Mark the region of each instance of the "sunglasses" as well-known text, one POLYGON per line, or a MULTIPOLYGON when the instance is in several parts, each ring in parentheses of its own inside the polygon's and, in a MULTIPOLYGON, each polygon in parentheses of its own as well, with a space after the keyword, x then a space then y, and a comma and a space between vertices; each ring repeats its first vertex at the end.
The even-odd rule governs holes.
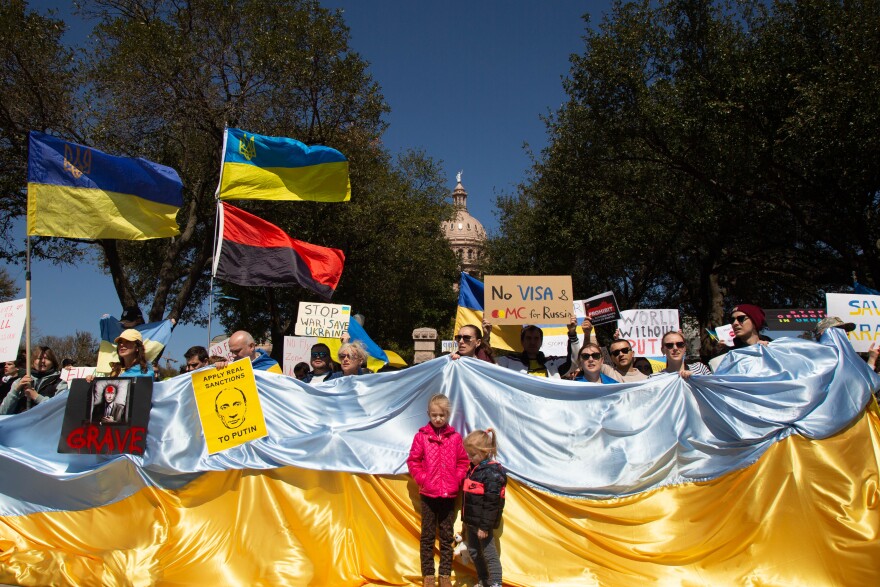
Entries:
POLYGON ((596 353, 582 353, 581 352, 580 357, 582 360, 586 360, 590 359, 597 360, 601 359, 602 355, 598 352, 594 352, 596 353))
POLYGON ((355 358, 353 355, 345 353, 340 353, 338 356, 340 360, 354 359, 355 358))
POLYGON ((621 354, 628 354, 632 351, 631 350, 630 348, 620 348, 622 349, 617 349, 610 351, 610 354, 615 357, 621 354))
POLYGON ((324 351, 319 351, 317 352, 311 352, 311 358, 327 358, 329 355, 329 353, 324 351))
POLYGON ((473 341, 475 337, 470 335, 458 335, 454 336, 454 341, 458 342, 462 341, 467 342, 473 341))
POLYGON ((741 316, 731 317, 732 323, 738 322, 738 323, 742 324, 748 319, 748 315, 739 315, 741 316))
POLYGON ((681 341, 677 342, 671 343, 673 342, 664 343, 664 347, 668 350, 670 350, 674 348, 682 349, 686 347, 686 343, 681 341))

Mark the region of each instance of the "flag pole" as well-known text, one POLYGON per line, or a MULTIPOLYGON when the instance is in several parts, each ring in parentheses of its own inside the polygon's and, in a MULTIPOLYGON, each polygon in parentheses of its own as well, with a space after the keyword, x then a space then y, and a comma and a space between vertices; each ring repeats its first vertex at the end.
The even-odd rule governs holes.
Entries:
POLYGON ((25 352, 26 356, 25 373, 29 375, 31 372, 31 244, 29 233, 26 238, 26 293, 26 313, 25 336, 25 352))
POLYGON ((208 336, 208 343, 206 347, 210 352, 214 293, 213 289, 214 283, 214 276, 216 272, 218 259, 218 235, 222 230, 221 222, 222 222, 220 208, 221 204, 219 196, 222 184, 226 150, 228 137, 228 124, 224 121, 224 128, 222 145, 221 150, 221 165, 218 183, 215 193, 216 209, 215 216, 214 239, 211 277, 209 289, 209 316, 207 336, 208 336))

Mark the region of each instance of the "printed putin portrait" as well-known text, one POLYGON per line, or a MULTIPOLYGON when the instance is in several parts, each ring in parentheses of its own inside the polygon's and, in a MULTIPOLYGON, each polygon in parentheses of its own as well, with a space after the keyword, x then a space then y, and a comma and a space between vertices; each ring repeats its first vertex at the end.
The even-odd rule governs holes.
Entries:
POLYGON ((100 425, 128 424, 128 382, 116 380, 100 380, 96 382, 94 391, 92 395, 91 422, 100 425))
POLYGON ((241 390, 235 388, 221 391, 215 398, 215 410, 219 418, 225 427, 233 430, 238 428, 245 422, 247 407, 247 403, 245 395, 241 390))

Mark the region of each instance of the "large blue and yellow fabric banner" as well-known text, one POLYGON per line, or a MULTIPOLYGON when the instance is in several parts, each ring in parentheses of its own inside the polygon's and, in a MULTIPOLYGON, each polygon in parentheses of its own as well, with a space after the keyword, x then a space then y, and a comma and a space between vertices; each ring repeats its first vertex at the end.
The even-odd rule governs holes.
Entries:
POLYGON ((109 155, 93 148, 73 143, 32 130, 29 137, 28 178, 28 235, 91 239, 105 238, 110 239, 141 240, 179 235, 176 215, 182 203, 182 182, 174 169, 140 158, 132 158, 109 155))
MULTIPOLYGON (((98 456, 55 453, 66 393, 21 414, 0 420, 0 582, 19 584, 411 585, 420 582, 418 493, 404 465, 413 434, 425 423, 427 399, 436 392, 448 393, 454 406, 451 422, 461 433, 490 426, 499 431, 500 457, 511 477, 502 526, 497 533, 506 585, 872 585, 880 582, 880 423, 871 394, 880 382, 833 328, 819 344, 793 338, 731 352, 714 376, 659 375, 642 383, 599 385, 531 377, 476 360, 440 358, 403 371, 343 378, 313 387, 280 375, 255 373, 269 436, 217 454, 209 454, 198 420, 190 379, 184 375, 155 386, 145 455, 98 456)), ((456 584, 474 585, 474 569, 455 563, 456 584)))
POLYGON ((347 158, 342 153, 329 147, 318 145, 310 146, 291 138, 265 136, 229 127, 224 134, 223 158, 218 196, 221 200, 245 199, 268 200, 304 200, 326 202, 350 201, 351 191, 347 158))

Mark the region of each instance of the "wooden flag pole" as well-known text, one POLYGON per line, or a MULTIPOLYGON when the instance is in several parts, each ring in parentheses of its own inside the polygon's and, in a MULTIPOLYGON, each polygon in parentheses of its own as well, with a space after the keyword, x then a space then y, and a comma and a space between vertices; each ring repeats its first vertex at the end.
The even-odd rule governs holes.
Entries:
POLYGON ((31 246, 30 235, 28 235, 26 242, 26 304, 25 341, 26 346, 25 351, 26 356, 25 373, 30 375, 31 371, 31 246))

